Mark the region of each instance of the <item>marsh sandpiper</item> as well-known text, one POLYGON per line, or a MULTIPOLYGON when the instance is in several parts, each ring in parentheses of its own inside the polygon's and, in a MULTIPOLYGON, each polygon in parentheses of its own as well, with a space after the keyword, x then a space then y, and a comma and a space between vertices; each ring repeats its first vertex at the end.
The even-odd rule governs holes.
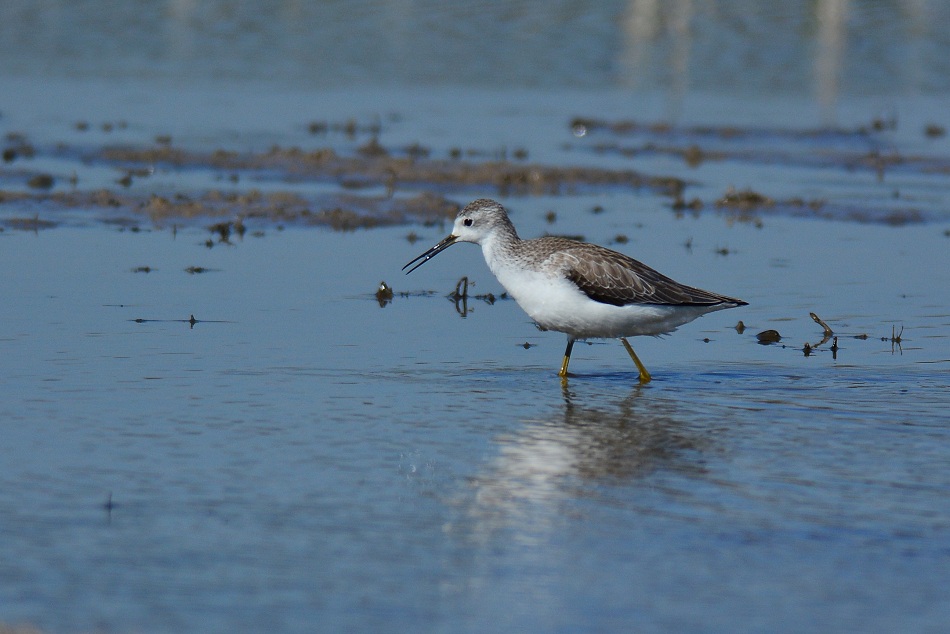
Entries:
POLYGON ((456 242, 470 242, 480 245, 489 268, 505 289, 541 329, 566 333, 568 340, 559 376, 566 378, 574 341, 592 338, 618 338, 638 368, 640 383, 650 382, 651 376, 626 339, 632 336, 666 334, 706 313, 746 305, 745 301, 680 284, 627 255, 596 245, 553 236, 524 240, 519 237, 503 205, 489 199, 477 199, 466 206, 457 214, 451 234, 403 267, 411 272, 456 242))

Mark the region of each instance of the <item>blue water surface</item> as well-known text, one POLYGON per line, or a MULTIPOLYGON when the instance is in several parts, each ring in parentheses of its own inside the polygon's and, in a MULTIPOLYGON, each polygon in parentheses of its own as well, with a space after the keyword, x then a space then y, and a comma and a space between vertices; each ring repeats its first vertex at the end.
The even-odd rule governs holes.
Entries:
POLYGON ((945 128, 948 46, 944 3, 816 3, 779 9, 753 2, 483 3, 465 7, 438 3, 10 2, 0 8, 0 132, 18 155, 0 165, 0 626, 21 626, 46 632, 423 631, 941 632, 950 620, 950 269, 945 128), (225 243, 207 225, 232 218, 154 218, 138 207, 56 205, 26 183, 38 171, 55 177, 51 196, 104 189, 139 196, 286 190, 302 196, 336 185, 255 172, 233 179, 213 167, 153 165, 123 188, 124 166, 97 158, 110 146, 154 147, 158 136, 187 151, 267 152, 272 146, 327 147, 348 156, 373 135, 311 134, 309 122, 347 123, 352 118, 391 149, 421 142, 440 160, 459 147, 486 161, 522 147, 538 165, 598 167, 682 178, 703 209, 678 211, 661 191, 612 187, 521 196, 413 185, 461 203, 484 194, 502 199, 523 237, 563 233, 617 248, 686 283, 745 299, 750 306, 708 315, 667 337, 632 341, 655 379, 643 387, 622 346, 612 341, 576 345, 567 383, 556 378, 565 341, 559 333, 540 332, 491 276, 477 247, 460 244, 406 278, 400 267, 447 234, 448 226, 416 224, 345 232, 249 216, 246 233, 225 243), (784 203, 745 214, 714 205, 729 187, 753 189, 784 203), (637 135, 571 127, 573 117, 667 124, 637 135), (697 165, 668 150, 679 142, 708 153, 697 165), (470 279, 468 302, 447 299, 462 275, 470 279), (396 291, 382 307, 374 295, 381 280, 396 291), (756 333, 778 329, 782 342, 761 346, 756 333), (834 345, 809 312, 834 329, 834 345))

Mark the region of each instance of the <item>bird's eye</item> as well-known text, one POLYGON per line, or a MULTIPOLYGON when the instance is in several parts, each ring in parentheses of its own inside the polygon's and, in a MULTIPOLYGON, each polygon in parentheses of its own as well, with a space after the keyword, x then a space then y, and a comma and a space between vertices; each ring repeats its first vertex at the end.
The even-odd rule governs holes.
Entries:
POLYGON ((473 222, 474 221, 470 218, 465 218, 463 222, 464 225, 468 227, 472 226, 473 222))

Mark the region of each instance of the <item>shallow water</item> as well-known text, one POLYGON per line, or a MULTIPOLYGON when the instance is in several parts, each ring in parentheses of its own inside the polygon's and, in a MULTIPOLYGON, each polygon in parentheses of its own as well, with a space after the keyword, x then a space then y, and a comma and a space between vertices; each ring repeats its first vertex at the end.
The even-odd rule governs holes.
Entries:
POLYGON ((0 78, 0 127, 7 147, 33 149, 0 168, 0 415, 0 626, 25 623, 49 632, 312 631, 941 631, 950 617, 950 417, 950 250, 946 136, 925 136, 924 125, 945 123, 945 74, 927 51, 947 52, 938 3, 845 6, 846 25, 873 25, 845 42, 884 64, 859 63, 846 51, 830 76, 810 77, 808 52, 836 42, 811 38, 811 13, 767 17, 740 3, 669 3, 646 50, 625 48, 618 23, 642 29, 651 3, 633 2, 579 15, 572 5, 560 6, 530 30, 531 4, 514 4, 507 28, 489 4, 469 23, 424 3, 405 14, 403 38, 440 50, 459 37, 458 66, 475 76, 470 83, 445 80, 438 60, 418 51, 415 67, 371 62, 402 48, 384 40, 375 56, 359 48, 353 29, 375 29, 376 4, 330 28, 297 3, 281 3, 270 22, 238 5, 150 4, 148 30, 118 2, 81 5, 8 3, 0 11, 0 48, 10 63, 0 78), (200 198, 210 191, 293 194, 314 208, 333 196, 369 208, 388 199, 385 185, 360 186, 284 167, 223 169, 209 160, 141 165, 107 158, 109 148, 153 149, 160 134, 192 157, 222 149, 261 159, 273 147, 326 148, 350 157, 372 137, 391 150, 422 143, 437 162, 458 149, 475 166, 506 157, 516 166, 587 167, 683 179, 683 209, 662 189, 621 185, 534 192, 440 182, 398 184, 395 200, 430 191, 460 204, 483 194, 501 199, 523 237, 567 233, 629 253, 678 280, 747 300, 750 306, 708 315, 666 337, 631 341, 655 379, 645 387, 617 341, 576 345, 567 383, 556 378, 565 341, 559 333, 540 332, 492 278, 477 247, 458 245, 406 278, 400 267, 446 234, 449 225, 415 223, 342 232, 280 213, 243 218, 247 231, 224 242, 208 225, 238 216, 159 217, 146 208, 151 196, 200 198), (472 35, 490 27, 527 34, 504 41, 526 60, 497 78, 472 35), (685 75, 641 60, 682 51, 672 29, 692 6, 695 36, 685 75), (24 183, 39 172, 56 178, 50 194, 77 195, 107 189, 125 204, 65 205, 24 183), (322 24, 346 62, 316 67, 308 36, 286 24, 322 24), (106 13, 125 26, 111 42, 127 56, 97 56, 96 30, 64 29, 63 24, 111 25, 106 13), (560 49, 535 83, 541 42, 572 32, 586 56, 560 49), (731 188, 755 190, 773 201, 747 209, 717 204, 731 188), (909 59, 918 70, 885 90, 879 80, 909 59), (777 67, 789 70, 788 92, 767 91, 777 67), (471 282, 467 302, 447 298, 463 275, 471 282), (374 296, 381 279, 396 292, 382 307, 374 296), (761 346, 757 332, 778 329, 782 342, 761 346), (726 54, 703 66, 716 42, 728 42, 726 54), (37 37, 23 41, 13 23, 34 25, 37 37), (577 116, 608 124, 578 130, 577 116), (635 60, 657 75, 629 74, 635 60), (813 311, 835 332, 827 341, 813 311), (286 49, 263 47, 277 33, 286 49), (916 36, 891 46, 894 33, 916 36))
POLYGON ((513 302, 472 302, 464 320, 442 294, 401 298, 398 291, 432 287, 450 291, 459 272, 469 274, 479 292, 499 292, 475 248, 456 247, 408 279, 392 278, 398 296, 382 309, 372 294, 380 271, 396 272, 416 251, 396 228, 345 235, 288 229, 207 250, 199 230, 131 232, 91 228, 3 234, 3 295, 18 301, 4 304, 3 467, 4 618, 66 632, 92 629, 201 630, 409 627, 437 630, 616 628, 635 620, 646 629, 729 629, 738 615, 751 627, 859 629, 930 628, 948 616, 942 585, 949 549, 947 345, 950 318, 925 290, 949 287, 944 252, 926 248, 945 239, 930 228, 916 229, 779 222, 757 229, 712 218, 675 220, 665 215, 650 222, 655 261, 723 290, 741 289, 751 307, 706 317, 665 339, 634 342, 656 379, 641 389, 630 361, 616 343, 577 347, 567 386, 555 378, 563 337, 536 331, 513 302), (896 270, 870 284, 845 267, 823 285, 786 284, 776 293, 776 276, 804 279, 810 259, 796 247, 776 269, 782 243, 829 251, 846 238, 873 246, 896 270), (750 245, 728 257, 673 247, 683 230, 750 245), (826 347, 805 358, 797 343, 822 335, 807 310, 816 309, 841 335, 836 361, 826 347), (900 269, 914 245, 934 253, 927 283, 900 269), (795 342, 786 348, 757 344, 753 332, 775 326, 795 342), (904 326, 902 350, 885 340, 892 320, 904 326), (705 262, 716 262, 716 280, 700 278, 705 262), (858 302, 891 290, 889 302, 858 302), (732 327, 740 317, 751 327, 741 336, 732 327), (183 270, 196 264, 213 270, 195 276, 183 270), (346 254, 356 249, 365 255, 359 267, 346 254), (762 240, 744 241, 741 234, 758 231, 762 240))

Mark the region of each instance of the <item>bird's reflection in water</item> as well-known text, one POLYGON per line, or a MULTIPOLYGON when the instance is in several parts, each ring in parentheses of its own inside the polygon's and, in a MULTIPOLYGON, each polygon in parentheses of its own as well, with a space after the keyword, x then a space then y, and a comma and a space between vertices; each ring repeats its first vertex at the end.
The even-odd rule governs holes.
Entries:
POLYGON ((673 400, 656 398, 655 394, 637 387, 613 404, 603 391, 586 384, 574 391, 566 382, 563 387, 563 405, 546 420, 527 420, 516 434, 497 437, 498 454, 474 480, 475 494, 470 507, 475 532, 520 525, 531 526, 533 532, 558 519, 570 500, 596 495, 603 487, 643 488, 644 480, 661 469, 701 475, 703 468, 703 453, 710 445, 708 434, 690 423, 696 413, 684 410, 673 400))

